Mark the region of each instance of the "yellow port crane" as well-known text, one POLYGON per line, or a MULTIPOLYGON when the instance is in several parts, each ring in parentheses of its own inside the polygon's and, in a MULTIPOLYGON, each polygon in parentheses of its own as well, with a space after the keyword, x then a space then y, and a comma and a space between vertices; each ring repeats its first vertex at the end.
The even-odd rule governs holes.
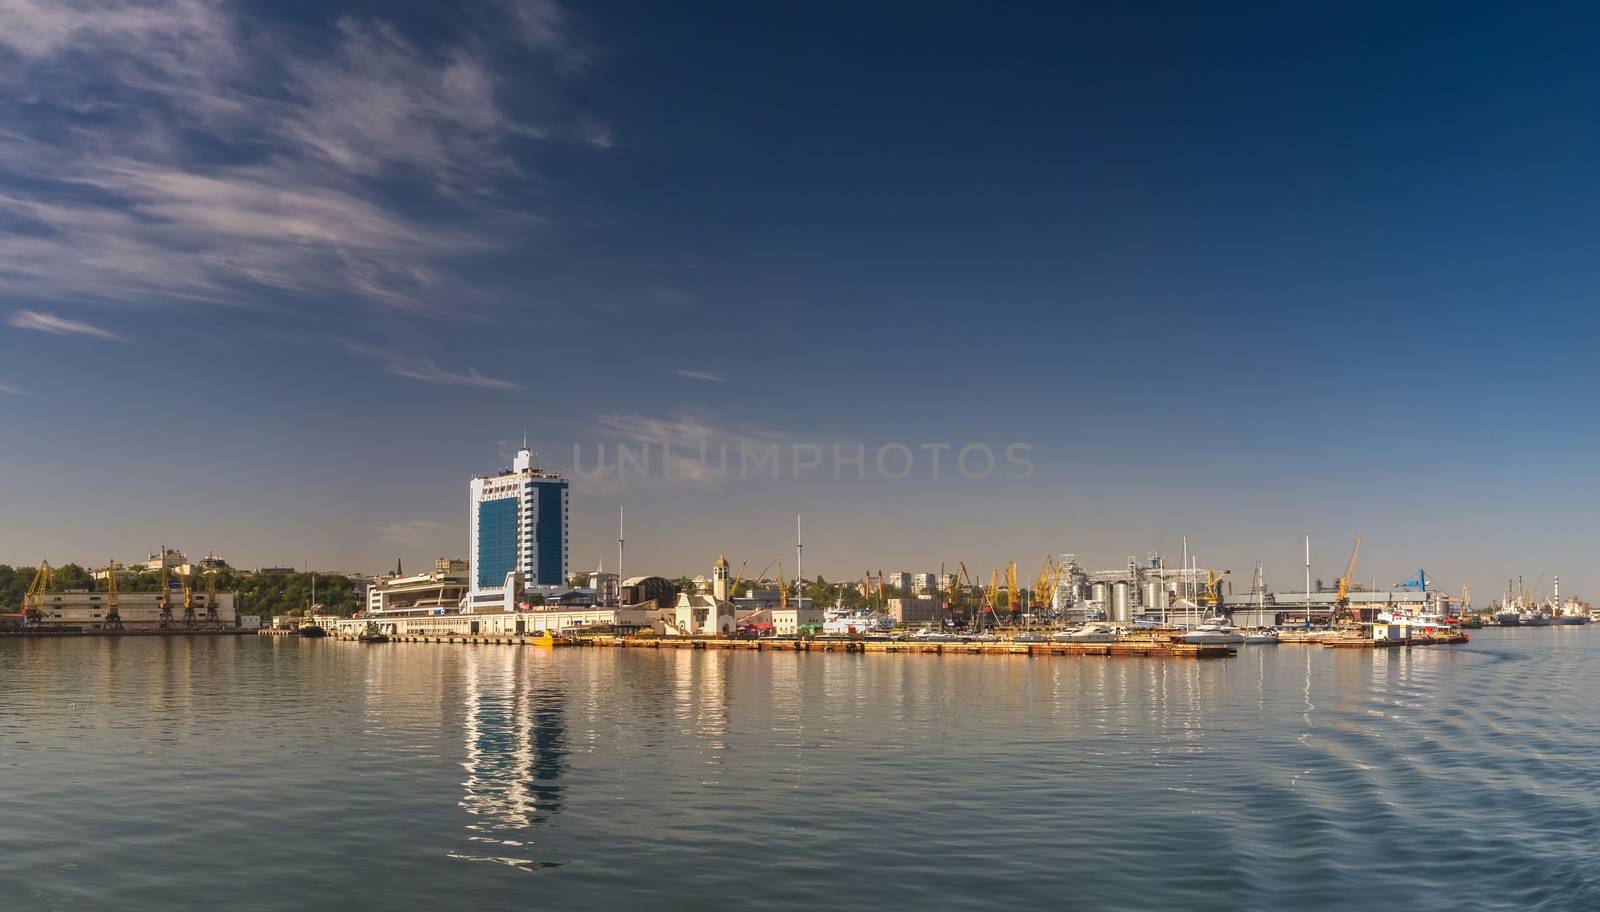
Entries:
POLYGON ((1017 565, 1015 561, 1009 561, 1006 573, 1008 600, 1008 613, 1016 620, 1020 620, 1022 608, 1018 583, 1017 565))
POLYGON ((1336 625, 1342 622, 1351 622, 1359 620, 1359 615, 1349 609, 1350 595, 1353 588, 1361 543, 1361 536, 1357 534, 1346 573, 1338 581, 1335 608, 1329 623, 1336 625))
POLYGON ((194 603, 194 573, 192 572, 183 576, 183 604, 184 612, 183 623, 185 627, 192 627, 196 625, 197 619, 194 603))
POLYGON ((780 557, 777 562, 777 580, 779 589, 780 601, 780 609, 785 610, 788 608, 789 587, 785 579, 782 560, 780 557))
POLYGON ((1036 606, 1040 604, 1048 605, 1053 604, 1055 590, 1058 584, 1059 574, 1059 568, 1053 556, 1046 554, 1034 589, 1034 602, 1036 606))
POLYGON ((217 607, 217 594, 216 581, 217 571, 214 569, 206 571, 207 584, 206 589, 206 622, 215 624, 220 622, 217 607))
POLYGON ((731 583, 727 591, 727 597, 730 602, 736 597, 738 588, 744 580, 748 561, 741 561, 741 565, 735 577, 731 583))
POLYGON ((119 610, 119 595, 117 575, 117 565, 114 559, 109 562, 106 573, 107 583, 107 597, 106 612, 102 626, 106 629, 123 630, 123 625, 119 610))
POLYGON ((41 562, 24 596, 23 609, 25 623, 34 626, 41 624, 44 616, 44 598, 51 589, 53 578, 53 571, 47 560, 41 562))
POLYGON ((168 570, 163 559, 163 565, 160 572, 159 591, 159 597, 158 602, 160 611, 158 625, 160 629, 167 629, 171 625, 173 618, 172 616, 168 570))
POLYGON ((1223 578, 1230 571, 1224 570, 1219 573, 1207 569, 1207 581, 1204 595, 1200 598, 1204 604, 1214 607, 1224 602, 1222 591, 1223 578))

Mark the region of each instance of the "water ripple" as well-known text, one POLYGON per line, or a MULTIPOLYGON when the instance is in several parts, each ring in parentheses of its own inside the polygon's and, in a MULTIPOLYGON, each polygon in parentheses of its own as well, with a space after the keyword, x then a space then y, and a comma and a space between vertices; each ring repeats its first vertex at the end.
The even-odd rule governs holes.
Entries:
POLYGON ((0 640, 0 677, 9 687, 0 718, 0 769, 7 782, 0 838, 0 908, 11 909, 345 909, 355 889, 363 907, 571 908, 954 909, 1223 909, 1588 910, 1600 907, 1594 848, 1600 838, 1600 729, 1594 630, 1480 631, 1469 648, 1364 653, 1285 646, 1245 650, 1230 662, 769 654, 350 644, 262 638, 0 640))

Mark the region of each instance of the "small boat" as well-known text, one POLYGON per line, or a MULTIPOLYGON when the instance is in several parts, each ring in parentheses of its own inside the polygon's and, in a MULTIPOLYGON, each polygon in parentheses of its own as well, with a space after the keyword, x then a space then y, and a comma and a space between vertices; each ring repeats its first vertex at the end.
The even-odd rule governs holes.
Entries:
POLYGON ((319 638, 326 637, 327 633, 326 629, 315 623, 310 623, 301 625, 296 628, 296 635, 309 638, 319 638))
POLYGON ((1552 620, 1549 616, 1539 613, 1529 613, 1520 617, 1520 626, 1535 627, 1540 627, 1552 625, 1552 620))
POLYGON ((571 635, 554 633, 549 630, 540 630, 533 633, 529 638, 529 643, 536 646, 555 647, 560 647, 578 645, 577 639, 571 635))
POLYGON ((916 642, 959 642, 961 638, 951 633, 934 630, 928 627, 923 627, 909 636, 909 640, 916 642))
POLYGON ((1276 645, 1281 641, 1277 631, 1267 628, 1259 628, 1251 630, 1244 631, 1244 643, 1248 645, 1276 645))
POLYGON ((359 642, 370 644, 379 644, 389 642, 389 635, 383 632, 377 623, 369 623, 357 638, 359 642))
POLYGON ((1461 625, 1464 629, 1480 629, 1484 626, 1482 619, 1477 616, 1470 616, 1462 620, 1461 625))
POLYGON ((1500 613, 1495 616, 1495 620, 1498 626, 1521 626, 1521 615, 1516 612, 1509 611, 1500 613))

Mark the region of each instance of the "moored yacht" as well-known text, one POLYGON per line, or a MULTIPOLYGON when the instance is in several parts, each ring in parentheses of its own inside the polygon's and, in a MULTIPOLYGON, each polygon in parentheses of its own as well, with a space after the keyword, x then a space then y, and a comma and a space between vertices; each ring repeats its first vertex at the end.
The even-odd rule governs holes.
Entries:
POLYGON ((1056 642, 1079 643, 1113 643, 1118 641, 1123 631, 1119 628, 1109 624, 1086 624, 1079 627, 1057 632, 1052 637, 1056 642))
POLYGON ((1245 643, 1245 636, 1225 617, 1213 617, 1206 619, 1199 625, 1175 638, 1179 642, 1198 645, 1239 645, 1245 643))

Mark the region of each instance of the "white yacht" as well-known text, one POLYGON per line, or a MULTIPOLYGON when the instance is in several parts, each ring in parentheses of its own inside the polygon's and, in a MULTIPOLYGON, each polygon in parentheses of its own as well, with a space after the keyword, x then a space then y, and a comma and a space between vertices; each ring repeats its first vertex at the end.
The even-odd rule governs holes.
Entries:
POLYGON ((1242 645, 1245 641, 1245 636, 1224 617, 1212 617, 1206 619, 1199 625, 1175 638, 1178 642, 1201 645, 1242 645))
POLYGON ((1276 645, 1281 641, 1277 630, 1269 628, 1255 628, 1243 632, 1244 643, 1248 645, 1276 645))
POLYGON ((1113 643, 1119 640, 1123 631, 1119 628, 1106 624, 1086 624, 1079 627, 1057 632, 1053 635, 1053 639, 1058 642, 1077 643, 1113 643))
POLYGON ((866 611, 830 611, 825 618, 823 626, 823 635, 840 636, 849 636, 880 633, 892 628, 892 619, 866 611))
POLYGON ((1459 626, 1444 615, 1432 612, 1392 609, 1379 612, 1376 618, 1377 623, 1406 625, 1418 630, 1423 630, 1430 633, 1456 630, 1459 626))

